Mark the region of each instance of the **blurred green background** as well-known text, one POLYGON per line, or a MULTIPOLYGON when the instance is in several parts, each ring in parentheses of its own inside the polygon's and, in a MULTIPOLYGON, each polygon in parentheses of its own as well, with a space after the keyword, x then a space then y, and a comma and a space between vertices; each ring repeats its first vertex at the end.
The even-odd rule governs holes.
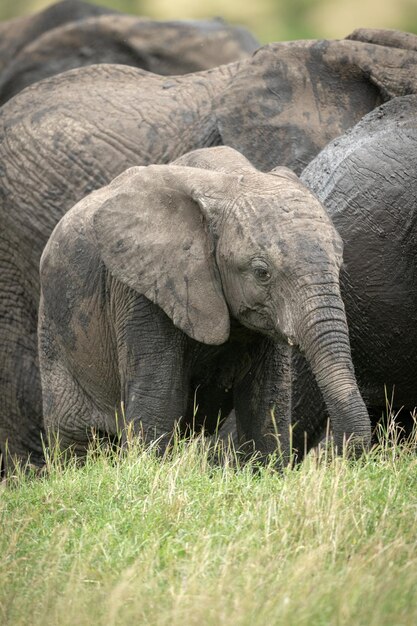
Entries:
MULTIPOLYGON (((233 23, 245 24, 262 42, 301 38, 336 38, 345 36, 355 28, 361 26, 399 29, 417 33, 417 0, 219 0, 93 0, 97 4, 104 5, 126 13, 136 14, 161 19, 178 19, 201 18, 220 16, 233 23)), ((8 19, 34 12, 54 3, 50 0, 0 0, 0 19, 8 19)))

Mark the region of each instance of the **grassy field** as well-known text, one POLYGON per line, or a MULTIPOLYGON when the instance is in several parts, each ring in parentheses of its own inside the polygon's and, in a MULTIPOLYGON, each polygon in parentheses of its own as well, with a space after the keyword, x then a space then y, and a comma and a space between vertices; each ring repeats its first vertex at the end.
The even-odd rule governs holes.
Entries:
POLYGON ((388 443, 359 461, 312 456, 302 466, 279 475, 268 467, 256 473, 250 466, 237 470, 232 465, 214 466, 202 441, 178 446, 170 459, 158 460, 152 452, 134 448, 118 458, 107 454, 92 454, 83 467, 53 463, 42 478, 18 477, 0 491, 1 510, 0 625, 94 625, 211 626, 320 625, 409 626, 417 624, 417 458, 415 445, 404 449, 388 443))

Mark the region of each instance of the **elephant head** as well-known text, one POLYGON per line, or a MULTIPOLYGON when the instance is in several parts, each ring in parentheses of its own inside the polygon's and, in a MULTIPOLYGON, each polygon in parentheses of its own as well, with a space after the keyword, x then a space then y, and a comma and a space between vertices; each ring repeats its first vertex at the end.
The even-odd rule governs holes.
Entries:
POLYGON ((0 102, 4 103, 28 85, 48 77, 71 69, 88 65, 106 63, 131 65, 156 74, 167 75, 176 75, 199 71, 245 58, 260 45, 245 28, 234 27, 218 20, 195 22, 185 21, 165 22, 125 15, 109 15, 105 14, 67 23, 49 30, 23 47, 5 67, 0 79, 0 102))
POLYGON ((94 231, 101 257, 112 275, 159 305, 178 327, 195 340, 208 344, 223 344, 230 335, 230 316, 252 331, 264 334, 276 341, 298 346, 305 353, 326 402, 331 418, 337 445, 342 448, 344 438, 351 438, 359 449, 368 445, 370 437, 369 417, 356 383, 351 359, 347 323, 339 286, 339 272, 342 262, 342 242, 324 208, 289 169, 278 168, 268 173, 259 172, 241 155, 230 148, 221 147, 197 151, 183 157, 173 165, 156 165, 129 169, 106 188, 92 194, 94 231))

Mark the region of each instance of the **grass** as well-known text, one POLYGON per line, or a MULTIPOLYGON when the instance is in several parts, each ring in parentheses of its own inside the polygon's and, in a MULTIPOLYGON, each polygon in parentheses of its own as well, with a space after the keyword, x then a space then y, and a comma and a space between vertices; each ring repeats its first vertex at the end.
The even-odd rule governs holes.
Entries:
POLYGON ((20 476, 0 492, 1 537, 0 542, 0 624, 5 625, 100 625, 204 626, 325 625, 408 626, 417 623, 417 466, 416 445, 396 446, 387 438, 380 448, 359 461, 311 455, 300 467, 280 475, 268 468, 256 472, 249 466, 236 470, 230 464, 215 467, 202 440, 178 445, 170 458, 161 461, 137 445, 117 458, 108 453, 92 453, 83 467, 51 461, 48 473, 39 478, 20 476))

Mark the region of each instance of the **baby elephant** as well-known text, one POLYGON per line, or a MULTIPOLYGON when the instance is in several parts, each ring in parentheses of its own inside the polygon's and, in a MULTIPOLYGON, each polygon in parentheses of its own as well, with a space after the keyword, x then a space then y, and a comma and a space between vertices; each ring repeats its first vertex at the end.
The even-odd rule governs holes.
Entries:
POLYGON ((290 170, 280 167, 267 174, 256 170, 239 152, 225 146, 191 152, 172 164, 130 168, 105 187, 87 196, 63 217, 52 234, 41 258, 41 298, 39 322, 40 359, 45 427, 65 447, 84 454, 93 429, 112 436, 128 428, 148 442, 158 440, 160 450, 164 450, 176 426, 183 430, 203 426, 213 432, 220 417, 235 409, 239 441, 264 459, 279 446, 285 464, 290 457, 291 387, 291 346, 296 344, 305 355, 326 402, 338 448, 349 439, 355 453, 369 445, 370 421, 354 377, 344 306, 340 296, 339 272, 342 261, 342 242, 321 204, 290 170))

